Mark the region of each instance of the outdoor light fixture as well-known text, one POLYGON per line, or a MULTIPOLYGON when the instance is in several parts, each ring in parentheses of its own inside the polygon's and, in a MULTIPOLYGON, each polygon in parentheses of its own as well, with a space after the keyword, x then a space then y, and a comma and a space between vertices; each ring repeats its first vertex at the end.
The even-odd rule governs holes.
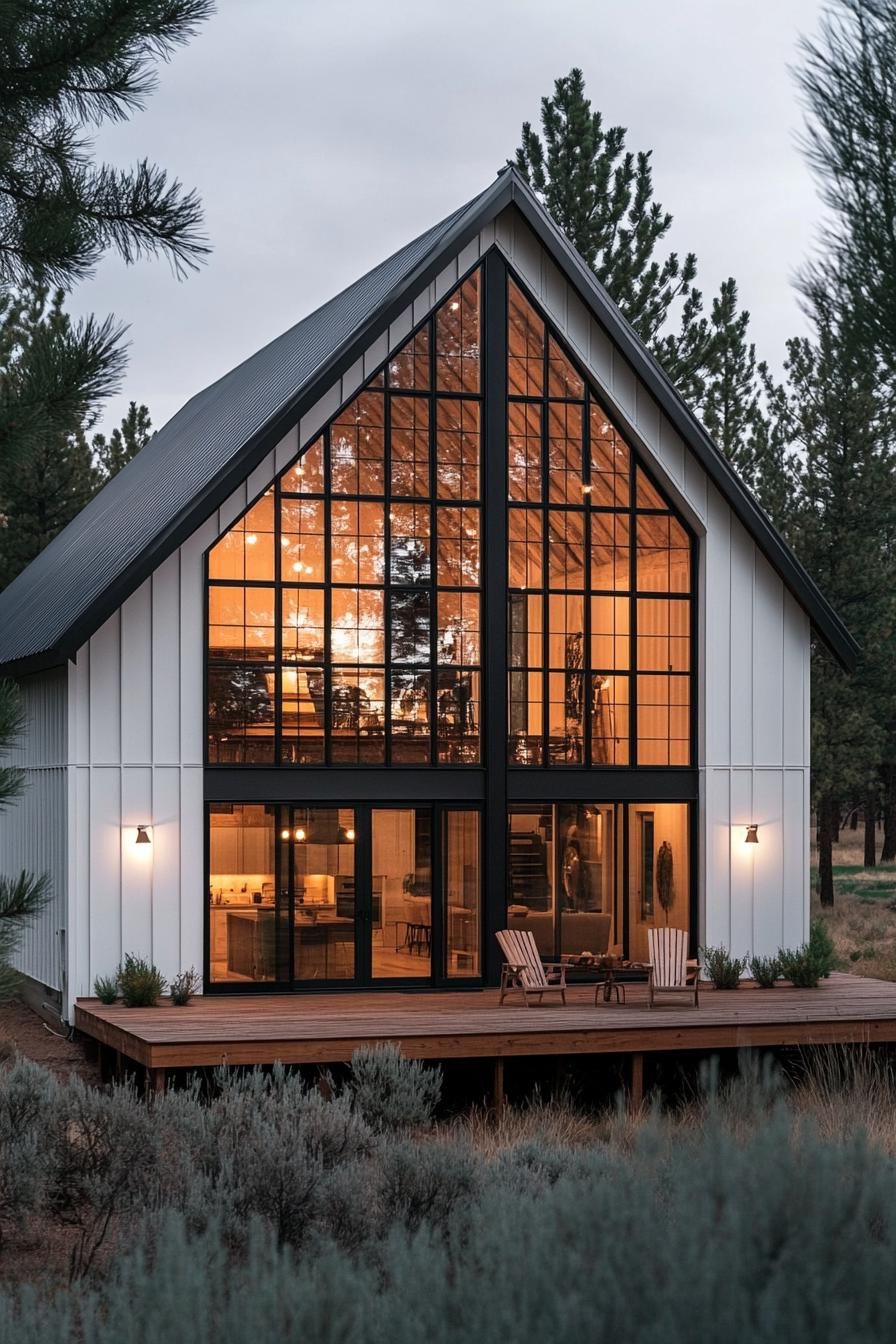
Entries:
POLYGON ((138 825, 135 843, 139 845, 143 844, 147 845, 152 844, 148 832, 148 825, 138 825))
POLYGON ((301 842, 305 841, 306 837, 306 832, 304 828, 298 827, 293 834, 296 841, 301 842))
POLYGON ((290 837, 290 833, 289 829, 281 829, 281 840, 288 841, 290 837))
POLYGON ((348 828, 345 832, 345 837, 348 842, 355 842, 355 832, 354 828, 348 828))
POLYGON ((758 844, 758 824, 749 824, 746 828, 745 844, 758 844))

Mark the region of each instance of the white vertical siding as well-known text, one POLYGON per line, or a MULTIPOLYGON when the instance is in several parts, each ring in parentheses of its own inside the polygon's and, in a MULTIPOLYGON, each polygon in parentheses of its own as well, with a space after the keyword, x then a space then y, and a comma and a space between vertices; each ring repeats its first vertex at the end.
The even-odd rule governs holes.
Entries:
POLYGON ((521 217, 510 210, 496 222, 495 237, 515 269, 589 368, 593 381, 641 450, 649 453, 670 497, 698 534, 700 544, 698 684, 700 832, 701 939, 743 951, 769 952, 805 937, 808 925, 809 689, 810 630, 808 620, 682 440, 600 325, 590 318, 586 341, 581 304, 521 217), (744 846, 745 826, 759 824, 759 846, 744 846))
POLYGON ((17 802, 0 812, 0 875, 15 876, 24 870, 36 875, 45 874, 50 882, 50 901, 40 917, 25 931, 16 962, 19 969, 43 985, 60 992, 63 987, 63 941, 66 922, 66 841, 65 764, 67 744, 66 700, 66 674, 62 668, 20 679, 19 685, 26 716, 26 729, 20 741, 2 762, 21 768, 25 777, 25 790, 17 802))

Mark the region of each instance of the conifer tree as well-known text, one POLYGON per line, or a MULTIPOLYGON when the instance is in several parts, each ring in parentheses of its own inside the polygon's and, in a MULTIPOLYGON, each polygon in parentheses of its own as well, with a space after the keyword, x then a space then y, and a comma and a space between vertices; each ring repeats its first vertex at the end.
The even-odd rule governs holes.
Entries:
MULTIPOLYGON (((18 978, 11 965, 23 931, 42 910, 51 895, 47 878, 36 878, 22 872, 14 876, 0 874, 0 1001, 10 996, 17 987, 18 978)), ((4 758, 20 737, 25 727, 25 719, 20 695, 14 683, 3 679, 0 683, 0 759, 4 758)), ((13 767, 0 764, 0 810, 10 807, 21 794, 25 784, 23 772, 13 767)))
POLYGON ((91 448, 95 464, 103 481, 110 479, 138 453, 149 441, 152 436, 152 424, 148 408, 144 405, 131 401, 127 412, 118 426, 113 428, 108 439, 101 433, 94 434, 91 439, 91 448))
POLYGON ((144 159, 126 171, 95 163, 87 128, 125 119, 143 106, 156 84, 155 66, 190 38, 214 8, 210 0, 77 0, 52 5, 40 0, 4 0, 0 39, 0 285, 11 289, 36 282, 66 288, 89 275, 103 253, 112 248, 129 262, 148 254, 163 253, 179 269, 194 266, 208 249, 201 232, 201 207, 195 192, 187 192, 162 169, 144 159))
MULTIPOLYGON (((96 162, 90 128, 124 119, 142 106, 155 85, 155 66, 188 39, 213 9, 211 0, 78 0, 51 6, 40 0, 4 0, 0 28, 0 318, 21 303, 26 308, 52 288, 66 289, 89 274, 105 251, 114 250, 128 262, 150 254, 166 255, 179 273, 197 264, 206 253, 199 199, 147 159, 124 171, 96 162)), ((0 399, 0 461, 20 460, 49 436, 77 434, 82 425, 84 408, 117 389, 123 366, 120 328, 110 319, 79 322, 47 323, 35 328, 28 359, 15 358, 13 370, 8 351, 0 350, 3 381, 0 399)))
POLYGON ((896 101, 896 0, 831 0, 821 19, 819 37, 801 41, 801 60, 795 73, 807 107, 806 150, 830 213, 821 257, 802 273, 803 290, 810 296, 848 287, 853 295, 853 307, 862 324, 861 341, 880 356, 892 378, 896 373, 896 101))
POLYGON ((832 846, 843 799, 867 799, 874 793, 885 740, 884 705, 892 678, 892 651, 896 630, 896 574, 884 543, 896 515, 896 461, 892 449, 892 409, 860 338, 861 324, 852 325, 853 309, 830 302, 815 312, 816 337, 789 341, 786 389, 789 439, 795 445, 800 503, 791 530, 797 552, 862 648, 859 666, 852 675, 846 675, 820 647, 815 650, 812 673, 812 742, 813 790, 818 816, 820 898, 824 904, 833 904, 832 846))
POLYGON ((731 449, 741 453, 743 444, 735 438, 735 425, 748 422, 757 388, 745 388, 733 377, 732 348, 745 341, 749 314, 737 312, 737 289, 731 278, 722 287, 709 316, 704 313, 703 295, 696 286, 697 260, 694 253, 661 252, 672 224, 672 215, 655 200, 650 152, 626 150, 626 128, 606 126, 586 95, 582 70, 575 68, 555 82, 553 97, 541 98, 541 135, 526 121, 514 163, 617 304, 640 338, 652 349, 681 394, 698 413, 710 403, 714 425, 726 418, 731 449), (735 407, 732 397, 736 394, 744 403, 735 407))

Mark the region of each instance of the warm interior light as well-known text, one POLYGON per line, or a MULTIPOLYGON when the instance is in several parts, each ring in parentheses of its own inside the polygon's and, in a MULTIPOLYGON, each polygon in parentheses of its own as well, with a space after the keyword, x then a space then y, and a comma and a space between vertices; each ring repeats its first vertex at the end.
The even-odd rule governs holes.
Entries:
POLYGON ((582 494, 584 495, 588 495, 592 492, 592 488, 591 483, 583 482, 581 486, 582 494))
POLYGON ((151 842, 146 825, 138 825, 135 843, 138 844, 150 844, 151 842))
POLYGON ((288 841, 290 837, 290 833, 289 829, 282 829, 281 832, 281 840, 288 841))
POLYGON ((348 828, 345 833, 346 839, 349 842, 354 842, 355 838, 355 832, 354 828, 348 828))
POLYGON ((300 827, 295 829, 294 836, 295 840, 299 842, 305 841, 306 837, 306 832, 304 828, 300 827))
POLYGON ((758 844, 758 824, 749 824, 746 828, 745 844, 758 844))
POLYGON ((246 537, 246 541, 248 545, 253 545, 257 543, 257 536, 254 534, 248 534, 246 537))

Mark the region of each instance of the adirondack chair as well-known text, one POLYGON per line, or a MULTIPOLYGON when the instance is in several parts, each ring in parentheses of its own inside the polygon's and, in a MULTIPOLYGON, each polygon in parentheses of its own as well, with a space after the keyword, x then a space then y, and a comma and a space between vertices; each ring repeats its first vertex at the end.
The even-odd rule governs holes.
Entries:
POLYGON ((649 967, 648 990, 648 1005, 652 1009, 656 995, 682 995, 690 997, 695 1007, 699 1006, 699 967, 696 962, 687 962, 688 935, 686 930, 663 927, 648 929, 649 967))
POLYGON ((535 997, 541 1005, 544 995, 559 994, 562 1004, 566 1004, 566 967, 562 963, 542 962, 533 934, 529 931, 506 929, 496 934, 505 959, 502 969, 499 1005, 503 1004, 506 995, 515 989, 521 991, 528 1007, 535 997))

